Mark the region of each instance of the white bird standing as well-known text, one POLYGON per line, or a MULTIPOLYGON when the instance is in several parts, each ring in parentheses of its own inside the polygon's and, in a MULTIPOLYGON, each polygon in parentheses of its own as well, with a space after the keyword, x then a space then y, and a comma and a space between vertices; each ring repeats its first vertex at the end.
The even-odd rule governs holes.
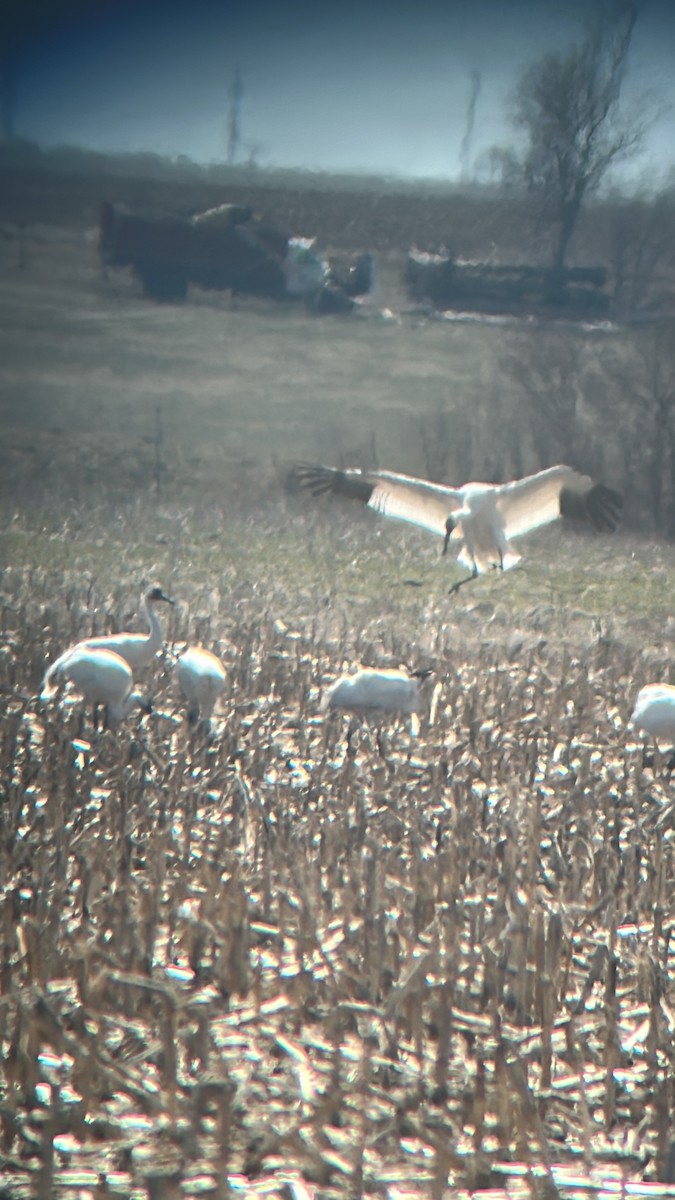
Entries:
POLYGON ((675 687, 661 683, 647 684, 639 691, 630 721, 635 727, 651 736, 657 743, 661 739, 667 739, 671 745, 675 744, 675 687))
POLYGON ((125 632, 88 638, 77 644, 94 649, 106 649, 112 651, 124 659, 134 671, 150 664, 162 646, 162 632, 159 620, 153 606, 158 602, 164 602, 173 606, 174 601, 163 593, 159 586, 153 585, 145 590, 141 597, 140 610, 148 627, 147 634, 125 632))
POLYGON ((409 715, 420 710, 419 687, 422 675, 414 676, 401 669, 360 668, 356 673, 341 675, 322 696, 321 710, 340 709, 348 711, 376 710, 409 715))
POLYGON ((375 713, 401 714, 411 717, 411 729, 416 733, 418 726, 417 716, 421 706, 420 684, 433 672, 425 670, 410 674, 407 670, 382 668, 360 668, 356 673, 342 675, 332 684, 323 695, 320 707, 323 712, 329 710, 341 710, 359 714, 370 712, 375 713))
POLYGON ((128 663, 118 654, 106 648, 92 648, 81 642, 63 654, 48 668, 43 681, 41 699, 52 699, 59 687, 70 684, 87 701, 95 706, 101 704, 105 705, 107 723, 113 726, 123 719, 136 705, 148 713, 152 710, 149 702, 133 689, 133 675, 128 663))
POLYGON ((386 471, 343 470, 298 462, 291 473, 298 484, 315 495, 331 493, 359 500, 377 513, 414 524, 444 538, 443 553, 447 553, 451 541, 457 545, 457 559, 471 571, 471 575, 455 583, 450 591, 456 591, 466 582, 493 568, 506 570, 514 566, 521 557, 511 544, 511 540, 562 517, 580 517, 589 520, 597 529, 613 531, 619 525, 623 501, 619 493, 564 465, 555 466, 513 482, 503 484, 469 483, 457 488, 386 471))
POLYGON ((211 718, 216 701, 225 689, 226 675, 224 667, 216 655, 200 647, 188 647, 179 658, 174 668, 175 677, 188 703, 188 721, 193 724, 200 720, 208 722, 211 718))

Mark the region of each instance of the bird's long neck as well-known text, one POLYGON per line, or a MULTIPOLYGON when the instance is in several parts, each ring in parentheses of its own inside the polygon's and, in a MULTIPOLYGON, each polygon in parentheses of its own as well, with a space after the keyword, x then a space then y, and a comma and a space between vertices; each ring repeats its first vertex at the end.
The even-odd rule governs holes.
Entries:
POLYGON ((162 642, 162 632, 159 620, 155 611, 144 594, 141 604, 141 610, 148 627, 148 631, 147 644, 154 649, 160 649, 162 642))

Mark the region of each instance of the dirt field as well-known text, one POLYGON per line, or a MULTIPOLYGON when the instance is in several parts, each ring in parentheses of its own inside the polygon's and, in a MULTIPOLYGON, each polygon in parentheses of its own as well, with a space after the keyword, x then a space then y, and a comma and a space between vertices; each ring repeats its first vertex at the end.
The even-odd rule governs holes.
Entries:
MULTIPOLYGON (((300 175, 295 186, 263 171, 254 183, 238 180, 236 175, 228 184, 175 178, 170 182, 124 174, 91 170, 78 174, 69 171, 15 170, 5 171, 0 199, 0 220, 9 223, 23 222, 30 226, 48 219, 62 228, 96 224, 103 199, 146 213, 192 214, 228 201, 251 206, 273 226, 299 236, 318 237, 322 245, 350 251, 367 249, 382 254, 393 252, 406 253, 412 245, 431 250, 454 246, 457 253, 470 256, 488 252, 495 237, 507 248, 514 248, 531 238, 531 222, 519 204, 439 189, 423 191, 375 180, 338 187, 321 176, 300 175)), ((589 243, 598 254, 597 226, 589 243)))
MULTIPOLYGON (((317 320, 298 308, 201 296, 178 308, 147 304, 124 275, 102 280, 87 226, 32 228, 25 270, 13 265, 8 244, 0 298, 2 641, 0 652, 0 856, 0 1195, 145 1196, 422 1197, 628 1194, 657 1196, 672 1169, 674 994, 672 962, 673 794, 665 754, 647 754, 626 724, 641 684, 671 677, 673 549, 643 536, 640 503, 629 496, 627 529, 611 538, 555 528, 523 542, 523 568, 447 595, 457 575, 429 536, 285 491, 286 468, 297 458, 491 477, 541 464, 516 378, 503 370, 504 357, 569 352, 600 388, 609 358, 625 364, 626 342, 594 331, 551 331, 433 321, 374 302, 354 320, 317 320), (165 620, 166 653, 136 682, 153 701, 153 714, 131 716, 116 733, 94 728, 84 706, 38 699, 45 666, 81 636, 136 626, 139 590, 154 578, 177 600, 165 620), (319 713, 321 689, 355 663, 432 668, 418 738, 402 720, 361 725, 348 739, 348 719, 319 713), (228 674, 212 737, 190 732, 170 669, 186 642, 216 650, 228 674)), ((604 436, 607 482, 621 486, 621 446, 604 436)))

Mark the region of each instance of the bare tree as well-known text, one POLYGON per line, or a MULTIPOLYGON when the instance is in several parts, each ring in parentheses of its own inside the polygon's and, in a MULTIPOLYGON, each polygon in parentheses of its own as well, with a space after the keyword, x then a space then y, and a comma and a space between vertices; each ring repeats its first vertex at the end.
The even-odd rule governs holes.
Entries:
POLYGON ((584 41, 571 47, 567 53, 550 53, 528 67, 516 87, 514 122, 527 135, 527 149, 520 163, 521 176, 547 221, 557 230, 553 252, 553 267, 562 269, 584 200, 596 190, 610 167, 638 151, 647 129, 644 118, 623 121, 619 103, 636 16, 635 0, 612 0, 602 5, 584 41))
POLYGON ((241 108, 244 88, 240 69, 237 65, 229 95, 227 121, 227 151, 226 160, 228 165, 233 165, 236 159, 241 139, 241 108))
POLYGON ((471 87, 466 116, 464 133, 460 148, 460 169, 462 179, 467 179, 469 175, 470 159, 470 153, 474 127, 477 102, 480 94, 482 83, 481 72, 475 68, 471 72, 471 87))

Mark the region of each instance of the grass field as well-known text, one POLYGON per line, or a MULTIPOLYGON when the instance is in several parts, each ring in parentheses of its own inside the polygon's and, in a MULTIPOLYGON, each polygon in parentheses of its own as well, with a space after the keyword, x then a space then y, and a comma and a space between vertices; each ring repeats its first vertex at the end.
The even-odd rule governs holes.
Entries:
MULTIPOLYGON (((503 415, 517 410, 519 390, 499 366, 522 333, 506 326, 430 321, 402 308, 386 269, 379 301, 351 320, 314 319, 300 309, 197 295, 181 308, 150 305, 122 275, 103 280, 86 230, 33 230, 24 271, 16 267, 8 244, 0 300, 2 577, 0 883, 0 1194, 15 1197, 261 1195, 295 1198, 579 1195, 636 1186, 635 1194, 656 1195, 666 1176, 673 1124, 673 796, 664 756, 647 759, 626 725, 636 692, 646 680, 671 678, 673 551, 630 530, 609 538, 553 529, 525 541, 523 568, 447 595, 460 570, 442 563, 434 539, 345 508, 314 507, 283 485, 294 459, 387 466, 420 474, 442 462, 450 478, 512 469, 513 442, 499 433, 503 415), (140 589, 155 578, 177 599, 165 625, 167 652, 138 683, 153 698, 153 715, 130 718, 116 734, 93 729, 81 705, 51 706, 37 699, 45 667, 66 645, 91 632, 133 627, 140 589), (402 723, 361 726, 348 744, 346 719, 319 714, 319 692, 354 662, 433 667, 419 738, 402 723), (172 655, 188 641, 216 650, 229 677, 211 741, 188 732, 170 671, 172 655)), ((595 334, 587 334, 578 353, 597 358, 595 334)))

